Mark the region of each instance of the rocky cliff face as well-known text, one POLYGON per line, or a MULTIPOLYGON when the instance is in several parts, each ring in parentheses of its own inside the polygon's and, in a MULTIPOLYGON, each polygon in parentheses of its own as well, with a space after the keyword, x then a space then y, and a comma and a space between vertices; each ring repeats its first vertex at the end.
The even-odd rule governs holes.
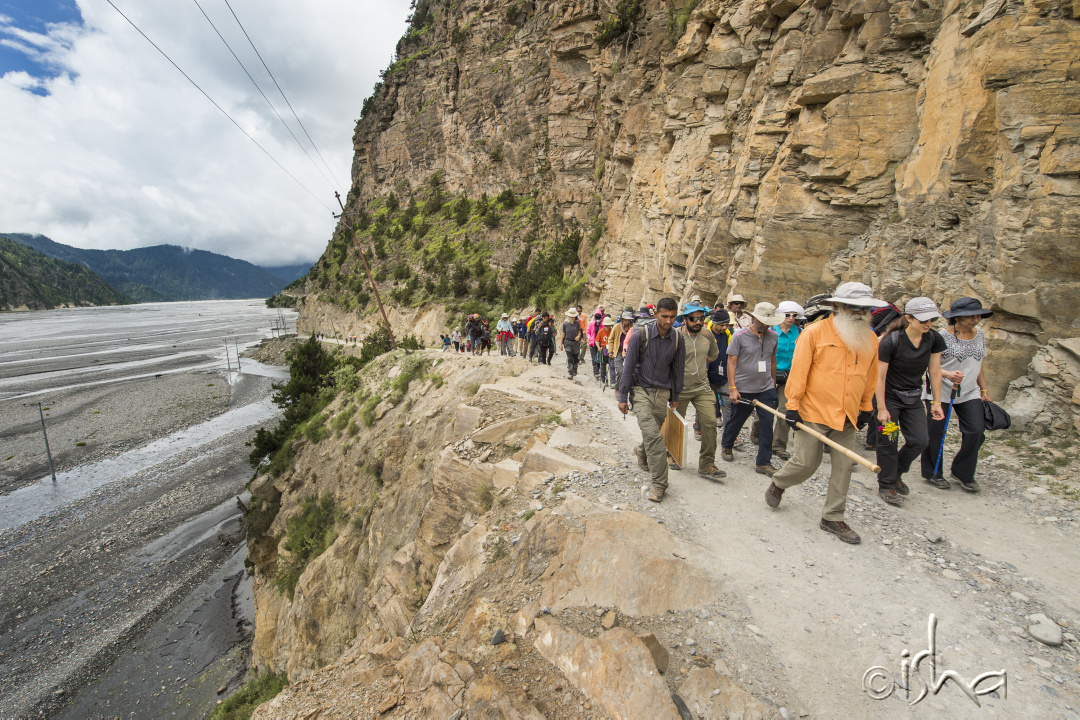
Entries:
MULTIPOLYGON (((551 236, 571 223, 602 229, 597 242, 580 250, 589 272, 582 299, 634 304, 662 293, 716 300, 738 291, 752 300, 804 299, 846 280, 863 280, 890 301, 925 293, 942 303, 970 294, 993 306, 991 388, 998 396, 1048 340, 1080 333, 1074 309, 1080 299, 1080 21, 1077 0, 804 0, 621 0, 488 0, 449 4, 432 0, 399 46, 399 57, 357 126, 350 207, 362 206, 405 182, 415 188, 440 169, 448 191, 475 197, 511 186, 535 194, 540 234, 551 236), (608 30, 621 17, 624 34, 608 30)), ((509 262, 494 263, 505 279, 509 262)))

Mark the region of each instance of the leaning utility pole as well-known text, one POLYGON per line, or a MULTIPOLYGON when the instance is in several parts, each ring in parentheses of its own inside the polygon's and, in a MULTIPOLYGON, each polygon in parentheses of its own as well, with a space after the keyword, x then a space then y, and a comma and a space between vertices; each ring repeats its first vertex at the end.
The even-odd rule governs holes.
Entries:
MULTIPOLYGON (((391 349, 395 349, 396 345, 391 326, 382 303, 380 294, 371 274, 363 248, 360 248, 360 256, 383 318, 385 324, 388 331, 391 349)), ((342 211, 340 215, 334 217, 343 218, 347 215, 353 215, 356 213, 346 213, 340 197, 339 193, 335 191, 335 196, 342 211)), ((351 221, 348 221, 348 227, 355 240, 355 230, 351 221)))
POLYGON ((49 446, 44 418, 43 414, 42 403, 38 402, 39 413, 48 460, 53 483, 57 481, 54 465, 49 446))

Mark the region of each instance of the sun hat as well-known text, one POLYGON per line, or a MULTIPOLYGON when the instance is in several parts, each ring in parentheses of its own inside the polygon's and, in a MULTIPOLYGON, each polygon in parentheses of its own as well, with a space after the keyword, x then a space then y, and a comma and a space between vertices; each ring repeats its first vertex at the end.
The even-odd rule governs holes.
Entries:
POLYGON ((624 311, 620 316, 619 320, 634 320, 635 318, 632 309, 628 311, 624 311))
POLYGON ((777 313, 782 317, 786 315, 786 313, 797 313, 797 319, 802 320, 806 319, 805 311, 803 307, 794 301, 782 301, 777 308, 777 313))
POLYGON ((603 319, 603 323, 602 323, 604 327, 609 327, 615 325, 615 320, 609 316, 608 316, 603 319))
POLYGON ((701 300, 700 296, 695 294, 696 295, 691 296, 690 301, 690 302, 694 303, 701 304, 701 300))
POLYGON ((917 297, 908 301, 904 309, 905 314, 913 316, 918 320, 923 322, 941 316, 935 303, 929 297, 917 297))
POLYGON ((571 309, 565 312, 566 316, 571 318, 575 318, 579 315, 578 314, 575 308, 571 308, 571 309))
POLYGON ((504 313, 500 316, 503 318, 509 318, 509 314, 508 313, 504 313))
POLYGON ((976 315, 984 317, 989 317, 993 315, 993 312, 984 308, 979 300, 971 297, 963 297, 956 300, 951 304, 950 309, 943 314, 943 317, 947 319, 958 317, 971 316, 976 315))
POLYGON ((730 323, 730 314, 724 309, 718 308, 711 314, 711 319, 714 324, 726 324, 730 323))
POLYGON ((749 314, 763 324, 769 326, 774 326, 779 324, 784 318, 776 314, 776 307, 772 303, 764 302, 759 302, 749 314))
POLYGON ((732 304, 730 303, 739 302, 745 304, 747 302, 743 296, 739 294, 736 294, 731 296, 728 300, 727 304, 732 304))
POLYGON ((873 298, 873 291, 868 285, 857 282, 847 282, 838 287, 834 296, 826 298, 821 302, 839 303, 859 307, 883 307, 888 304, 884 301, 873 298))

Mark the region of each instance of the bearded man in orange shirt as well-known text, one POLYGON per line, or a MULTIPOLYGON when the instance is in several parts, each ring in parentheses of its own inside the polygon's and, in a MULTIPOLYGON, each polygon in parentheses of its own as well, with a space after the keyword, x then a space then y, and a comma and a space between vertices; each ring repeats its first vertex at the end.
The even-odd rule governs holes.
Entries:
MULTIPOLYGON (((872 420, 872 403, 878 376, 877 338, 869 326, 871 308, 887 306, 886 302, 872 298, 872 289, 863 283, 849 282, 840 286, 835 295, 826 300, 836 310, 832 316, 807 326, 797 340, 786 387, 786 420, 792 427, 801 422, 849 449, 854 449, 856 432, 872 420)), ((766 494, 766 504, 774 509, 779 506, 784 490, 810 478, 822 462, 824 444, 807 433, 796 431, 794 435, 795 454, 774 476, 766 494)), ((862 538, 844 522, 852 465, 851 459, 839 453, 831 453, 831 473, 820 528, 851 544, 858 544, 862 538)))

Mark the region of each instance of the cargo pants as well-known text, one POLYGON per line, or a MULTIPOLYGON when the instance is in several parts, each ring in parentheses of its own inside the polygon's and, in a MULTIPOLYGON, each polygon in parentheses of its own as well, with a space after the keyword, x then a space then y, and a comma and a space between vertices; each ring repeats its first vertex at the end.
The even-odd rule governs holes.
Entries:
POLYGON ((644 388, 637 385, 634 389, 634 411, 644 443, 638 449, 638 454, 646 458, 654 487, 666 490, 668 486, 668 452, 661 433, 661 429, 666 419, 670 390, 664 389, 644 388))

